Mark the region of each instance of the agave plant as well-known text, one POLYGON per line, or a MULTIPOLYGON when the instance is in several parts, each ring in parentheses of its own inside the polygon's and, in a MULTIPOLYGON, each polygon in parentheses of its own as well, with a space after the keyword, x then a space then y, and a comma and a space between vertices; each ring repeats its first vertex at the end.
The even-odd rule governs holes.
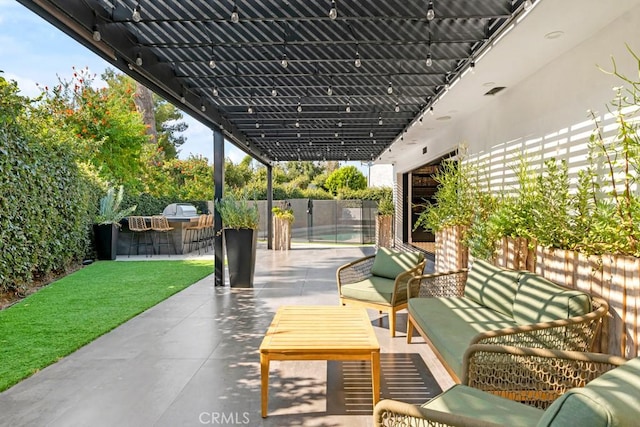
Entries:
POLYGON ((120 221, 134 212, 137 206, 135 205, 123 210, 119 209, 123 198, 123 186, 120 186, 116 194, 114 187, 110 187, 107 191, 106 195, 101 199, 99 213, 96 218, 96 222, 101 225, 111 224, 115 224, 120 228, 120 221))

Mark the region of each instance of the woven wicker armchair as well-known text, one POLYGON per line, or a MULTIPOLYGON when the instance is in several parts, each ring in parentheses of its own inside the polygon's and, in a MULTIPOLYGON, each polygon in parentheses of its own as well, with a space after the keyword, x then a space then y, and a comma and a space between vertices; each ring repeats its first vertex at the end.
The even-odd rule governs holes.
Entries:
MULTIPOLYGON (((591 311, 586 314, 563 319, 527 324, 518 324, 514 322, 512 326, 486 330, 470 336, 467 346, 474 344, 488 344, 542 348, 552 348, 571 351, 593 351, 595 341, 603 319, 608 311, 608 305, 606 301, 590 294, 591 311)), ((450 298, 463 297, 465 293, 465 285, 467 281, 468 270, 464 269, 459 271, 418 276, 411 279, 408 284, 408 296, 410 300, 414 298, 450 298)), ((411 309, 413 303, 409 303, 409 317, 407 329, 407 340, 410 344, 414 327, 431 347, 457 382, 461 381, 459 369, 452 369, 447 363, 446 359, 430 338, 428 333, 422 330, 415 318, 417 313, 411 309)), ((459 354, 464 354, 462 349, 459 354)))
POLYGON ((524 425, 523 420, 527 421, 526 425, 534 425, 542 419, 545 410, 557 399, 570 389, 584 386, 604 373, 628 362, 624 358, 604 354, 520 347, 476 344, 468 348, 465 356, 463 383, 455 386, 422 406, 391 400, 382 400, 374 407, 374 426, 398 427, 413 426, 471 426, 524 425))
POLYGON ((380 248, 376 254, 361 258, 339 267, 336 274, 339 298, 342 305, 351 304, 363 306, 388 313, 390 336, 395 337, 396 312, 407 307, 407 282, 413 277, 422 273, 426 263, 423 255, 418 253, 394 251, 386 248, 380 248))

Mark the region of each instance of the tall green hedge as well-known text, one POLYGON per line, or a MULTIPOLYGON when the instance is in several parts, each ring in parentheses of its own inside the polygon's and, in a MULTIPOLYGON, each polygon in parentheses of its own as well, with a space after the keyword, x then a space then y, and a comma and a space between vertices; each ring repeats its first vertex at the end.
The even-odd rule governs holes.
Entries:
POLYGON ((66 148, 54 132, 47 132, 38 119, 30 120, 25 111, 28 100, 17 95, 18 91, 16 84, 0 77, 0 290, 18 290, 38 276, 65 269, 72 263, 83 259, 89 248, 91 219, 95 213, 99 192, 97 184, 76 162, 72 151, 66 148))

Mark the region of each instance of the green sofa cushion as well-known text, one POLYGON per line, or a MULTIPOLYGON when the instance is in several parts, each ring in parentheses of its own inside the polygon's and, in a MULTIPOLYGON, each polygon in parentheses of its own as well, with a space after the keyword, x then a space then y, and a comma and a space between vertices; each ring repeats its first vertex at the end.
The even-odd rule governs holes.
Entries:
MULTIPOLYGON (((373 276, 359 282, 347 284, 341 286, 341 293, 343 297, 350 298, 358 300, 384 304, 390 304, 392 297, 394 288, 395 280, 383 277, 373 276)), ((399 289, 396 301, 406 300, 406 286, 399 289)))
POLYGON ((455 385, 422 406, 424 408, 472 418, 505 426, 516 426, 520 427, 535 426, 544 413, 541 409, 535 408, 463 385, 455 385))
POLYGON ((493 265, 485 261, 475 260, 469 272, 465 287, 464 296, 508 316, 513 316, 513 305, 515 298, 518 285, 518 279, 521 273, 517 271, 504 269, 493 265))
POLYGON ((602 426, 611 427, 634 426, 640 424, 640 364, 640 358, 635 358, 625 364, 606 373, 591 382, 585 387, 570 390, 554 402, 545 412, 537 425, 541 427, 548 426, 560 427, 565 426, 597 427, 602 426))
POLYGON ((424 331, 429 339, 449 366, 460 378, 462 374, 463 356, 473 337, 479 333, 497 329, 516 326, 511 318, 465 297, 457 298, 410 298, 408 305, 408 311, 415 321, 417 327, 424 331))
POLYGON ((523 325, 549 321, 584 315, 591 311, 591 299, 589 295, 583 292, 562 287, 551 282, 538 275, 531 273, 522 273, 513 305, 513 316, 516 323, 523 325))
POLYGON ((387 248, 382 247, 376 253, 371 271, 372 275, 391 279, 395 279, 398 275, 415 267, 423 260, 423 255, 417 252, 401 251, 397 251, 387 248))

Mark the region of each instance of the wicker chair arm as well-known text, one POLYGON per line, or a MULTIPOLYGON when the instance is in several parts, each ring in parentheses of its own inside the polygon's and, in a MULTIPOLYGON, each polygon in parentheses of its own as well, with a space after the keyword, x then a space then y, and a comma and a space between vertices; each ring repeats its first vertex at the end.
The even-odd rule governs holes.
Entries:
POLYGON ((608 305, 606 301, 597 297, 592 297, 592 305, 594 310, 586 315, 552 321, 506 328, 479 333, 471 340, 470 344, 488 344, 540 348, 555 348, 560 350, 579 351, 592 351, 603 317, 608 313, 608 305))
POLYGON ((375 255, 370 255, 365 257, 357 259, 338 268, 336 272, 336 279, 339 292, 342 284, 355 283, 366 279, 371 276, 371 270, 373 266, 375 255))
POLYGON ((438 426, 481 427, 496 427, 497 425, 472 418, 423 408, 408 403, 387 399, 377 403, 374 409, 374 425, 377 427, 402 427, 411 426, 415 427, 438 426))
POLYGON ((598 353, 522 347, 476 344, 468 348, 464 357, 462 383, 466 385, 545 410, 552 402, 571 388, 582 387, 605 372, 626 363, 626 359, 616 356, 598 353))
POLYGON ((421 274, 424 270, 426 264, 426 260, 422 260, 422 261, 412 268, 398 275, 395 280, 394 285, 394 292, 393 290, 391 305, 394 306, 400 302, 402 302, 397 299, 400 298, 404 302, 408 301, 408 297, 404 291, 408 286, 409 281, 414 277, 421 274))
POLYGON ((423 297, 455 297, 463 295, 468 272, 468 269, 441 273, 430 274, 417 276, 411 279, 408 284, 408 298, 423 297))

